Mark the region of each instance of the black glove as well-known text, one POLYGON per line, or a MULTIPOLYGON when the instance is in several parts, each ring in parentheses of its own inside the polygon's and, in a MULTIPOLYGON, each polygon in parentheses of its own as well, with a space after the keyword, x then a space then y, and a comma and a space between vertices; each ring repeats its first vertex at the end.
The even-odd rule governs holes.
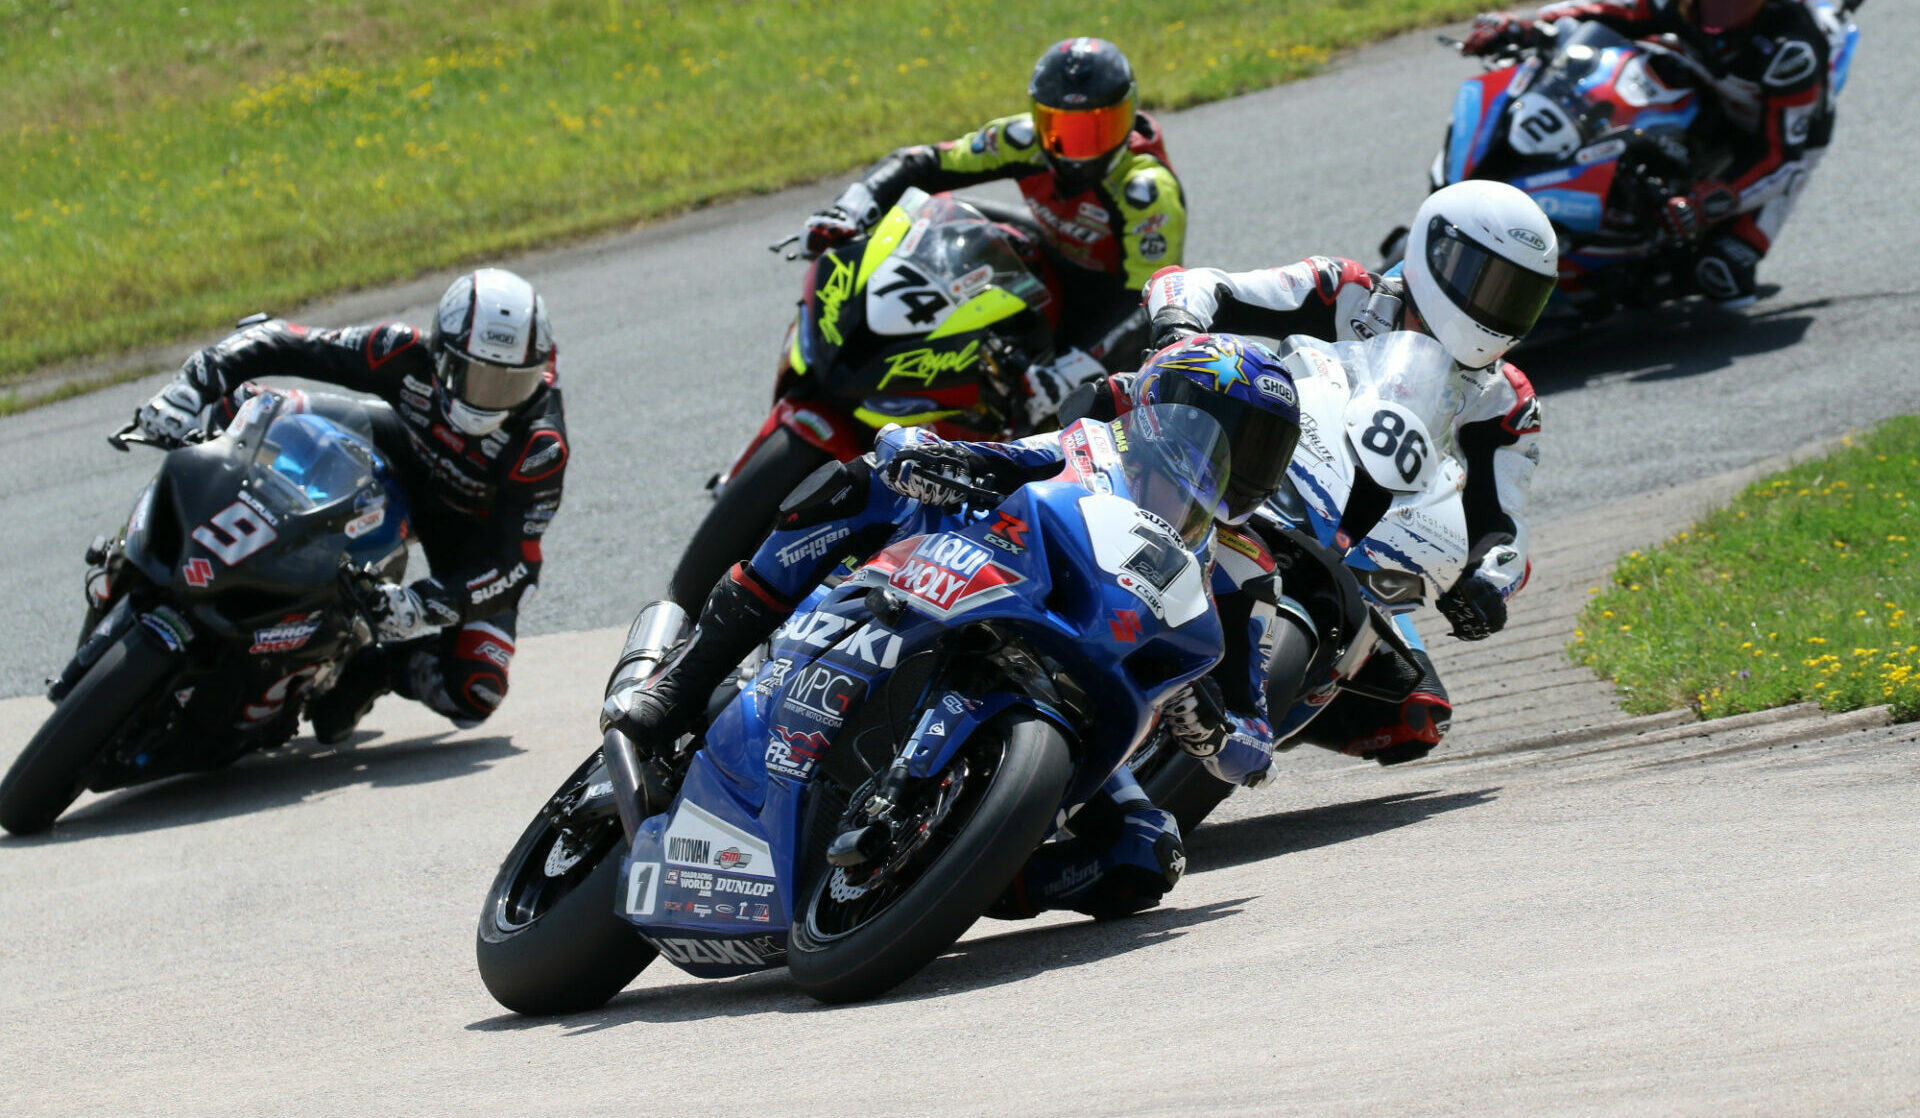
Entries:
POLYGON ((1459 639, 1473 641, 1485 639, 1503 628, 1507 619, 1507 604, 1496 586, 1476 572, 1465 576, 1435 601, 1437 609, 1452 624, 1452 635, 1459 639))
POLYGON ((971 455, 960 447, 949 443, 940 442, 902 448, 876 472, 879 479, 891 489, 904 496, 945 509, 958 508, 977 495, 976 478, 986 474, 985 470, 978 468, 971 455))
POLYGON ((1152 319, 1148 356, 1189 337, 1207 332, 1207 326, 1191 313, 1183 309, 1175 307, 1163 307, 1152 319))

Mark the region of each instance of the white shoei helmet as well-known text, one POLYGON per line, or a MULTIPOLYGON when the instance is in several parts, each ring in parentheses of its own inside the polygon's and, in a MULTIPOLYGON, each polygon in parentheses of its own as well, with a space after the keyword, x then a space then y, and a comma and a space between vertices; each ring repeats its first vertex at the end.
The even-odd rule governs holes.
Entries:
POLYGON ((1496 361, 1531 330, 1557 282, 1557 237, 1547 216, 1525 192, 1505 183, 1472 179, 1434 191, 1418 209, 1410 233, 1402 272, 1414 307, 1430 332, 1463 368, 1481 369, 1496 361))
POLYGON ((482 269, 456 279, 443 296, 427 341, 436 366, 436 388, 450 424, 465 435, 480 436, 495 430, 539 389, 552 365, 556 351, 544 304, 527 280, 501 269, 482 269))

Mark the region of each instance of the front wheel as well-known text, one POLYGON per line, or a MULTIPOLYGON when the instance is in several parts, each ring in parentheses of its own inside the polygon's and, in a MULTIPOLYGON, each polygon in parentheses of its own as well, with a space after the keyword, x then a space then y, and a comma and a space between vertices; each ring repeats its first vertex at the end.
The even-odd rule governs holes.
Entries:
POLYGON ((804 889, 789 941, 788 967, 799 986, 823 1002, 845 1002, 878 996, 923 968, 963 934, 1014 879, 1047 832, 1072 772, 1067 743, 1054 726, 1029 712, 1018 711, 1000 717, 977 729, 945 772, 921 783, 908 834, 924 836, 898 867, 872 883, 851 880, 845 870, 816 866, 811 887, 804 889))
POLYGON ((734 563, 749 558, 773 525, 781 503, 797 484, 833 457, 782 426, 774 428, 728 482, 691 538, 672 577, 669 594, 673 601, 697 617, 714 585, 734 563))
POLYGON ((87 770, 176 671, 178 658, 145 625, 136 624, 110 646, 59 703, 0 783, 0 828, 23 835, 45 831, 84 789, 87 770))
POLYGON ((615 911, 620 865, 627 844, 618 817, 607 810, 584 818, 576 811, 593 786, 609 779, 598 751, 565 783, 525 831, 504 862, 486 898, 476 938, 477 967, 489 992, 504 1008, 527 1015, 561 1014, 596 1008, 618 994, 657 954, 615 911))

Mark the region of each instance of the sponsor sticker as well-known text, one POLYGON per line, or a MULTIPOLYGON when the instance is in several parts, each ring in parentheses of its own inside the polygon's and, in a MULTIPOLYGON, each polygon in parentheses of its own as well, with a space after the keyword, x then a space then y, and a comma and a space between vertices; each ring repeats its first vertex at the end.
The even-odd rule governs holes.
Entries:
POLYGON ((927 605, 934 612, 944 617, 1011 594, 1013 585, 1023 581, 1021 576, 991 561, 992 551, 959 536, 941 535, 924 540, 910 557, 889 577, 889 584, 927 605))
POLYGON ((294 651, 304 646, 321 627, 323 615, 317 613, 303 617, 290 618, 277 625, 266 628, 255 630, 253 642, 248 651, 252 654, 274 654, 294 651))

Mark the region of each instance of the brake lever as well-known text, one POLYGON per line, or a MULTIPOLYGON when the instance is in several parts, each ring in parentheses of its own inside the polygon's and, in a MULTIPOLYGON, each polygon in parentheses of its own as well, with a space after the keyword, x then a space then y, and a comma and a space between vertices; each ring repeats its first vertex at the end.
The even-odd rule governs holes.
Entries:
POLYGON ((800 234, 793 234, 768 246, 769 251, 783 254, 783 258, 790 261, 800 259, 802 254, 798 251, 790 252, 782 252, 802 240, 800 234))

